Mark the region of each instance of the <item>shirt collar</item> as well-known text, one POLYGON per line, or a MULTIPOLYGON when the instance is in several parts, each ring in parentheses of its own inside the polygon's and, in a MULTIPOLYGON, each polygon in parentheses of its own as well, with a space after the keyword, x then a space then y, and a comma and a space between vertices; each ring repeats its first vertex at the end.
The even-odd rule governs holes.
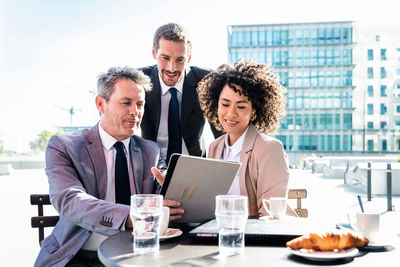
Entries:
MULTIPOLYGON (((109 151, 118 140, 113 137, 106 132, 99 123, 99 128, 98 126, 100 138, 104 148, 109 151)), ((129 151, 130 136, 126 139, 120 141, 124 144, 124 146, 126 151, 129 151)))
POLYGON ((168 92, 171 87, 176 88, 182 95, 183 89, 183 85, 186 73, 186 70, 184 70, 183 75, 179 82, 174 86, 167 86, 162 79, 162 78, 159 72, 158 72, 161 89, 162 96, 163 95, 164 95, 168 92))
POLYGON ((241 153, 242 148, 244 141, 246 133, 247 133, 248 127, 247 128, 235 143, 231 146, 229 146, 228 141, 228 133, 225 137, 225 143, 224 141, 225 148, 227 148, 231 150, 232 151, 232 155, 236 155, 240 153, 241 153))

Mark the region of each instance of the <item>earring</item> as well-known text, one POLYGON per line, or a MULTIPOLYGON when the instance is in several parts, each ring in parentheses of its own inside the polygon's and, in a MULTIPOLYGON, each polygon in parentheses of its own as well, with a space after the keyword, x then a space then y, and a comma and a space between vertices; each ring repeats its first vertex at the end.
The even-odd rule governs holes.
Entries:
POLYGON ((256 113, 254 113, 251 117, 251 121, 254 121, 256 118, 256 113))

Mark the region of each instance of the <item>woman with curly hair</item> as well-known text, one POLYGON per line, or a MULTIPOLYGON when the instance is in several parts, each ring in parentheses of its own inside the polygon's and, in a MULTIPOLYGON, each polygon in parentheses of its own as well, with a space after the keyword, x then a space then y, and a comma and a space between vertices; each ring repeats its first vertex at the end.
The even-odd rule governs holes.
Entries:
MULTIPOLYGON (((280 141, 268 135, 275 132, 285 114, 286 99, 284 95, 285 89, 279 82, 279 78, 273 73, 271 68, 264 64, 259 64, 252 61, 239 59, 234 65, 223 64, 214 71, 210 73, 199 83, 198 92, 200 104, 206 118, 219 130, 223 130, 226 134, 218 138, 210 145, 208 157, 212 158, 237 161, 242 163, 237 175, 232 184, 228 194, 243 195, 248 195, 249 211, 249 216, 259 216, 268 215, 263 207, 262 200, 274 197, 285 197, 287 193, 287 186, 289 177, 287 156, 280 141)), ((286 212, 291 215, 296 216, 295 212, 289 207, 286 212)))

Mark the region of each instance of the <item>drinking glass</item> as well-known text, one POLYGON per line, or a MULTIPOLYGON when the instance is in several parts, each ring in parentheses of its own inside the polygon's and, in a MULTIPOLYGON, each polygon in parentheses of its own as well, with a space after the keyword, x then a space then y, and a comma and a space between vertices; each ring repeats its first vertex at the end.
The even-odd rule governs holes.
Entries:
POLYGON ((221 255, 239 254, 244 248, 244 235, 248 214, 248 201, 247 196, 231 195, 220 195, 216 197, 216 207, 215 211, 216 219, 219 231, 219 251, 221 255))
POLYGON ((135 254, 147 254, 159 251, 159 230, 163 204, 163 199, 162 195, 148 194, 137 194, 131 196, 131 205, 130 214, 133 225, 133 234, 134 238, 133 245, 133 250, 135 254))

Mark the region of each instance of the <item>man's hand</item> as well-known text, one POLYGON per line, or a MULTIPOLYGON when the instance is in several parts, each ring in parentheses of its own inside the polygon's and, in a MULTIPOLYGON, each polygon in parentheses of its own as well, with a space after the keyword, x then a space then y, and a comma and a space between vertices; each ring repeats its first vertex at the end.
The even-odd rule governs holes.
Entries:
POLYGON ((153 167, 152 166, 151 171, 153 175, 156 179, 158 183, 162 186, 164 182, 165 178, 165 174, 161 173, 156 167, 153 167))
MULTIPOLYGON (((180 219, 184 213, 184 210, 180 208, 180 202, 173 200, 164 199, 163 205, 170 208, 170 216, 169 220, 172 221, 180 219)), ((151 171, 153 175, 161 186, 163 185, 165 178, 165 174, 161 173, 156 167, 152 167, 151 170, 151 171)))
POLYGON ((182 218, 182 214, 184 214, 184 210, 180 208, 180 202, 173 200, 166 199, 163 201, 163 205, 170 208, 170 216, 169 221, 173 221, 182 218))

